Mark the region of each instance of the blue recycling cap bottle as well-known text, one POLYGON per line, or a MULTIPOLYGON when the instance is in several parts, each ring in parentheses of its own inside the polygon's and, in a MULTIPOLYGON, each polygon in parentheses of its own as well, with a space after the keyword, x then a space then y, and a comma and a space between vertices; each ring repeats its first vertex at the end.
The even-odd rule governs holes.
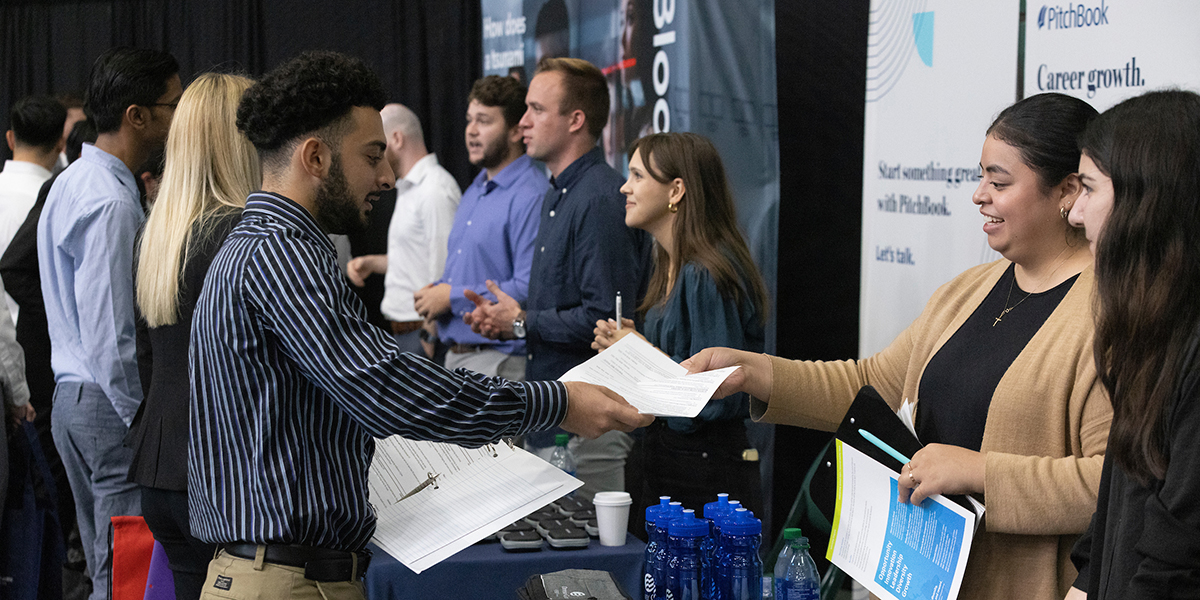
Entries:
POLYGON ((808 551, 809 545, 807 538, 803 537, 799 529, 785 531, 785 539, 789 538, 789 532, 796 532, 790 540, 790 552, 786 557, 782 552, 776 567, 775 600, 820 600, 820 579, 815 564, 808 551))
POLYGON ((669 502, 665 508, 660 507, 655 523, 655 534, 660 541, 655 553, 651 572, 655 587, 654 599, 663 600, 666 596, 668 577, 669 550, 668 541, 668 526, 671 521, 683 515, 683 508, 680 502, 669 502))
POLYGON ((658 504, 647 507, 645 513, 645 526, 648 542, 644 553, 643 596, 644 600, 652 600, 656 597, 656 593, 660 587, 665 587, 665 582, 655 581, 655 569, 656 555, 660 547, 665 547, 666 543, 665 528, 660 535, 655 523, 666 518, 670 503, 670 496, 661 496, 658 504))
POLYGON ((718 560, 717 570, 718 594, 722 600, 762 600, 762 562, 757 553, 761 542, 762 524, 748 509, 738 508, 721 526, 723 551, 718 560))
POLYGON ((667 572, 667 598, 671 600, 701 600, 706 597, 702 595, 703 565, 700 546, 710 530, 707 521, 695 518, 693 510, 685 510, 683 516, 673 519, 668 527, 669 562, 667 572))
POLYGON ((728 493, 718 493, 716 501, 705 504, 703 508, 703 517, 710 522, 710 531, 702 545, 702 559, 704 563, 704 569, 705 579, 703 583, 706 598, 716 599, 717 587, 715 577, 716 557, 720 533, 719 522, 726 515, 731 514, 733 509, 730 505, 728 493))

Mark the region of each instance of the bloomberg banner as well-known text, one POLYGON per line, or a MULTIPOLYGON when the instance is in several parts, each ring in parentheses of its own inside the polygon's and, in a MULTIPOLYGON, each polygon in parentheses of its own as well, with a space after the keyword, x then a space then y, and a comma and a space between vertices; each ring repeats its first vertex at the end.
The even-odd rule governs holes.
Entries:
POLYGON ((1060 92, 1086 100, 1101 111, 1125 99, 1153 89, 1172 87, 1200 90, 1200 37, 1195 30, 1200 18, 1200 3, 1189 0, 1091 0, 1065 4, 1028 2, 1027 11, 1037 19, 1027 19, 1025 61, 1025 96, 1046 92, 1060 92))
MULTIPOLYGON (((607 162, 621 173, 627 173, 627 149, 636 138, 655 132, 690 131, 709 137, 721 154, 736 199, 739 223, 775 303, 779 172, 775 71, 774 0, 749 0, 734 3, 721 0, 482 0, 484 75, 510 75, 528 84, 541 57, 580 57, 599 67, 609 80, 610 110, 601 141, 607 162)), ((767 351, 774 349, 775 326, 768 324, 767 351)))

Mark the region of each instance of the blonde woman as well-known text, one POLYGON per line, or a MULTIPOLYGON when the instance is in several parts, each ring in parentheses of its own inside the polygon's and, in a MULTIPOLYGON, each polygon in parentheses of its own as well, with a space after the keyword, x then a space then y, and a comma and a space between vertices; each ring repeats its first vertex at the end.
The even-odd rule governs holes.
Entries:
POLYGON ((166 551, 174 577, 177 599, 198 599, 214 548, 194 538, 190 532, 187 500, 189 385, 187 360, 193 311, 209 266, 226 235, 239 220, 247 195, 261 185, 261 170, 254 147, 236 128, 236 111, 243 92, 254 82, 241 76, 209 73, 200 76, 186 89, 177 108, 167 141, 165 166, 158 199, 149 216, 141 239, 136 284, 137 305, 148 324, 153 363, 148 390, 133 426, 135 454, 129 474, 130 480, 142 486, 142 506, 148 526, 166 551))

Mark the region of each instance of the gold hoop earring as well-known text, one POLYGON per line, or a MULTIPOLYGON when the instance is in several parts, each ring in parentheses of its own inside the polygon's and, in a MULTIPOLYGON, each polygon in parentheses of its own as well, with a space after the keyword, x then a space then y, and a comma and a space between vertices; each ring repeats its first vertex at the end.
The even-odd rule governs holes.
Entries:
POLYGON ((1069 216, 1070 208, 1069 206, 1063 206, 1059 208, 1062 219, 1067 220, 1069 216))
POLYGON ((668 203, 668 208, 669 212, 673 213, 677 213, 678 212, 678 208, 677 203, 668 203))

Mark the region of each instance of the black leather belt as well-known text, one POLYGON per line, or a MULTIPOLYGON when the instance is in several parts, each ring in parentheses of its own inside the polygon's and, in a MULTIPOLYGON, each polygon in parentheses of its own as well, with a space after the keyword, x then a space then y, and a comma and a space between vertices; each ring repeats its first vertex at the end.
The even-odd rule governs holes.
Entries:
MULTIPOLYGON (((274 564, 303 568, 306 579, 320 582, 357 581, 363 577, 370 563, 371 555, 368 550, 356 553, 309 546, 291 545, 267 545, 263 562, 274 564)), ((223 545, 224 551, 236 557, 255 561, 258 545, 249 543, 236 543, 223 545)))

